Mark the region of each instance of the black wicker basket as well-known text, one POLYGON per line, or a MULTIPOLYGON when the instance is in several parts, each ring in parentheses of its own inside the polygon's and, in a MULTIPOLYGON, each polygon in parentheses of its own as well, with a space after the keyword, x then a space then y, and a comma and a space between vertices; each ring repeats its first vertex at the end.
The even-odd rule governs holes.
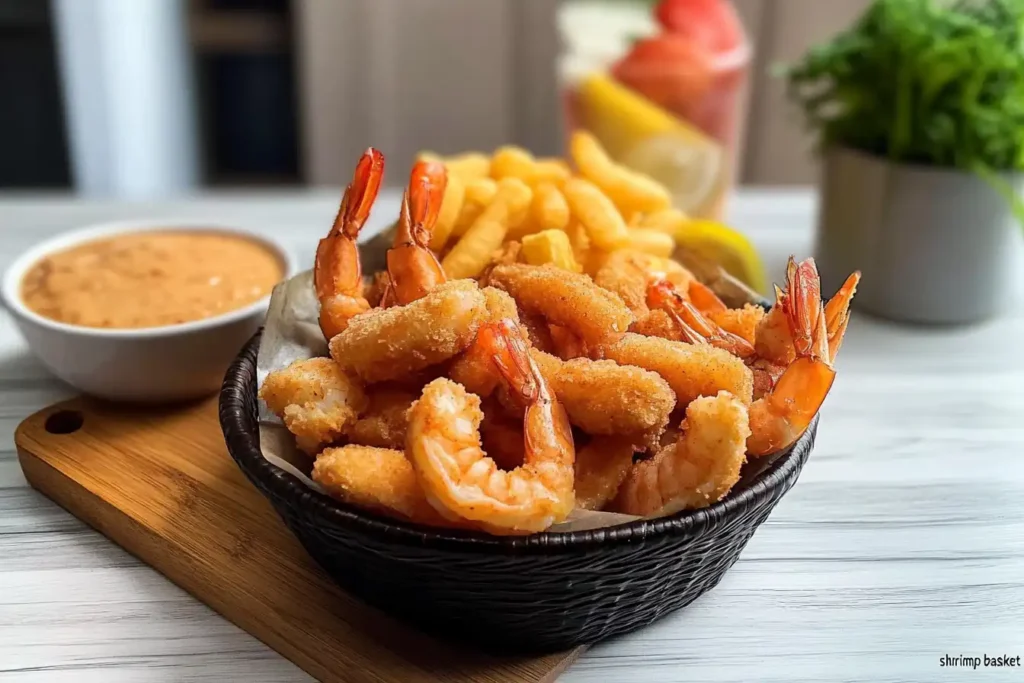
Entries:
POLYGON ((249 479, 265 495, 312 556, 340 586, 373 605, 432 634, 474 645, 489 652, 534 653, 558 651, 636 630, 688 604, 715 586, 740 555, 750 537, 796 480, 812 449, 817 421, 791 449, 774 457, 749 463, 741 480, 727 498, 709 508, 597 530, 565 533, 543 533, 522 537, 497 537, 466 532, 432 530, 379 517, 317 493, 262 457, 259 446, 256 371, 259 332, 243 349, 227 373, 220 396, 220 419, 229 452, 249 479))

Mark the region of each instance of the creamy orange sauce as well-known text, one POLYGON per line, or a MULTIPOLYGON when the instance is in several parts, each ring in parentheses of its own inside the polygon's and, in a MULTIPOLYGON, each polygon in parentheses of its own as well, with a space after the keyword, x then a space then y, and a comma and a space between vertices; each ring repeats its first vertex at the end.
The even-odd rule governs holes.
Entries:
POLYGON ((92 241, 47 256, 33 265, 23 278, 21 292, 23 303, 39 315, 61 322, 95 328, 140 328, 173 325, 207 318, 246 306, 269 294, 275 284, 284 277, 284 267, 278 256, 256 241, 223 233, 167 231, 130 233, 92 241))

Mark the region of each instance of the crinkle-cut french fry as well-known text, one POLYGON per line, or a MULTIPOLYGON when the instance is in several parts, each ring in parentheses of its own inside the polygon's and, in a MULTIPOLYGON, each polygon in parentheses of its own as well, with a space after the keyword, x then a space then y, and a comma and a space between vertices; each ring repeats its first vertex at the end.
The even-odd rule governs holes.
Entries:
POLYGON ((591 251, 591 241, 584 226, 577 220, 571 217, 568 225, 566 231, 571 243, 575 260, 586 268, 588 260, 588 256, 591 251))
POLYGON ((670 208, 648 214, 639 215, 635 225, 629 226, 644 229, 655 230, 675 237, 682 231, 691 219, 683 212, 674 208, 670 208))
POLYGON ((563 193, 553 184, 544 182, 534 186, 534 197, 531 207, 531 216, 541 230, 565 230, 569 222, 570 212, 568 204, 563 193))
POLYGON ((476 219, 472 225, 442 260, 442 266, 449 279, 458 279, 475 277, 487 266, 493 253, 500 248, 510 226, 518 223, 524 219, 532 198, 532 191, 522 180, 509 177, 498 182, 498 188, 493 200, 476 219))
POLYGON ((542 183, 548 183, 553 185, 559 187, 572 176, 572 172, 568 164, 565 160, 557 158, 540 158, 535 161, 533 170, 529 183, 536 186, 542 183))
POLYGON ((457 175, 464 181, 481 178, 486 178, 490 176, 492 160, 485 154, 478 152, 470 152, 452 156, 442 159, 450 175, 457 175))
POLYGON ((517 178, 528 184, 534 172, 535 162, 533 155, 527 150, 514 146, 502 146, 495 151, 491 160, 490 175, 496 180, 511 177, 517 178))
POLYGON ((542 265, 550 263, 560 268, 575 272, 582 272, 582 268, 576 261, 568 235, 561 229, 549 229, 533 234, 524 236, 521 241, 523 256, 528 264, 535 265, 542 265))
POLYGON ((634 228, 629 230, 629 238, 628 247, 652 255, 667 258, 671 256, 675 247, 675 241, 672 235, 652 229, 642 228, 634 228))
POLYGON ((517 227, 513 227, 509 233, 509 239, 518 239, 526 235, 550 229, 565 230, 569 222, 570 214, 568 206, 564 196, 558 188, 549 183, 541 183, 533 188, 533 197, 527 218, 517 227))
POLYGON ((614 162, 607 154, 596 138, 586 131, 575 131, 570 142, 570 153, 581 175, 601 188, 612 200, 624 216, 631 216, 635 213, 650 213, 671 207, 671 198, 667 189, 649 177, 629 169, 614 162))
POLYGON ((504 146, 495 151, 491 164, 491 175, 494 179, 499 180, 505 177, 517 177, 533 188, 542 183, 549 183, 559 187, 573 175, 567 161, 556 158, 545 158, 537 159, 528 151, 522 148, 514 146, 504 146))
POLYGON ((493 200, 498 190, 497 182, 490 178, 475 178, 465 182, 464 191, 464 199, 457 219, 451 234, 455 236, 460 236, 464 234, 483 211, 493 200))
POLYGON ((610 251, 623 246, 628 243, 629 236, 626 224, 620 212, 612 200, 593 183, 581 178, 572 178, 563 186, 563 192, 571 212, 584 226, 593 244, 602 250, 610 251))
POLYGON ((461 212, 465 197, 465 183, 459 175, 449 173, 444 195, 429 246, 436 252, 440 252, 445 246, 453 230, 461 212))

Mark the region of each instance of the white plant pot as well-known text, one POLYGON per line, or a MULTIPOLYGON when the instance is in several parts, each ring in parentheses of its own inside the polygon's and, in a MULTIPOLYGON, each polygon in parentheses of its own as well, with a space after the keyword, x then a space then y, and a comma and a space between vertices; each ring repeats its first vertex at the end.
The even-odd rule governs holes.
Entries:
MULTIPOLYGON (((914 323, 951 324, 973 323, 996 316, 1006 306, 1013 293, 1014 273, 1020 254, 1021 232, 1006 201, 984 181, 970 173, 919 166, 893 164, 882 158, 839 147, 826 151, 815 255, 822 278, 823 293, 829 297, 851 271, 860 270, 863 275, 854 306, 883 318, 914 323)), ((1024 176, 1014 175, 1006 178, 1019 193, 1024 185, 1024 176)))

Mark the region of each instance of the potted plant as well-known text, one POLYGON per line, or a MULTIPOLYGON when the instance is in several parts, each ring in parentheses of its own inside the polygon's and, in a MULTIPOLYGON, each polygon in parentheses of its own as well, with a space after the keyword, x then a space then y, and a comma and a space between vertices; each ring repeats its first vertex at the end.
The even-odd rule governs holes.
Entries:
POLYGON ((823 159, 822 195, 815 252, 826 291, 834 291, 841 283, 827 280, 859 268, 864 276, 856 301, 863 310, 891 319, 927 323, 968 323, 992 317, 1004 306, 1013 274, 1015 220, 1024 217, 1019 195, 1024 171, 1024 0, 983 0, 952 2, 929 0, 876 0, 850 29, 806 53, 800 61, 783 69, 791 99, 800 105, 807 124, 815 132, 823 159))

